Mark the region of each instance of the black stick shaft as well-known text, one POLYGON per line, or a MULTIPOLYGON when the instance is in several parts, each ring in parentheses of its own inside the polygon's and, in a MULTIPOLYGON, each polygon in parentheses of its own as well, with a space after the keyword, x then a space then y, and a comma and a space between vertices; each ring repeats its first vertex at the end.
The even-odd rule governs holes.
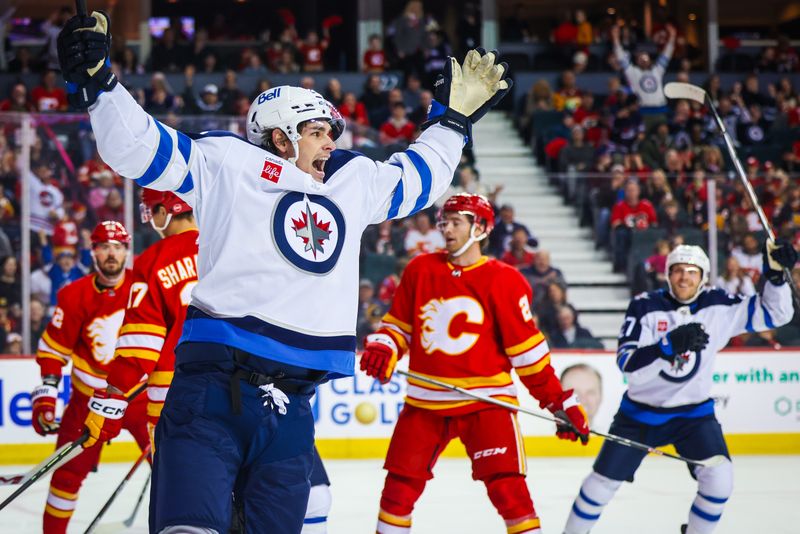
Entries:
POLYGON ((76 0, 75 4, 76 6, 77 15, 81 17, 85 17, 88 15, 87 11, 86 0, 76 0))

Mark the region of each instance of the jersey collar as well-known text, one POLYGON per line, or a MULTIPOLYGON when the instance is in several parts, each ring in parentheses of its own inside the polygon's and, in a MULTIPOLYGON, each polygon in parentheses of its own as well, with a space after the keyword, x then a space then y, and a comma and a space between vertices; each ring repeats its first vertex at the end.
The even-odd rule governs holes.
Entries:
POLYGON ((480 257, 478 261, 470 265, 465 267, 453 265, 451 262, 447 261, 447 265, 450 270, 453 271, 468 272, 472 270, 476 269, 487 263, 489 258, 485 255, 480 257))

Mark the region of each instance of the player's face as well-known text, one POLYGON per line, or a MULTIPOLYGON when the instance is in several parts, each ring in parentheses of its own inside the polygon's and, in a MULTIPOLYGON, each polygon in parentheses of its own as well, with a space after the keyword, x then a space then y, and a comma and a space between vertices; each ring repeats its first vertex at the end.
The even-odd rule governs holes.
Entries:
POLYGON ((437 225, 445 240, 447 252, 454 253, 461 249, 469 238, 472 227, 472 223, 468 216, 459 213, 451 212, 443 214, 437 225))
POLYGON ((125 269, 125 262, 127 255, 127 248, 124 244, 117 243, 106 242, 100 243, 94 247, 93 252, 96 264, 98 269, 104 276, 112 278, 120 274, 125 269))
POLYGON ((675 296, 678 300, 685 301, 694 297, 698 290, 702 279, 702 273, 701 269, 693 265, 683 264, 675 264, 670 270, 669 277, 670 285, 675 296))
POLYGON ((301 134, 301 138, 298 142, 298 146, 300 154, 296 162, 297 168, 312 175, 317 181, 322 181, 324 177, 324 167, 332 152, 336 147, 335 143, 332 136, 332 127, 325 121, 311 121, 303 127, 301 134))

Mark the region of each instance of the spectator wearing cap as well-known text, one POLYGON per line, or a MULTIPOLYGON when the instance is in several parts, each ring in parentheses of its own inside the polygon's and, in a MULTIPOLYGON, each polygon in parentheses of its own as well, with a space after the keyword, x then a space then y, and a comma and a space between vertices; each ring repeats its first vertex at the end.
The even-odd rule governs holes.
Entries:
POLYGON ((615 204, 611 214, 612 242, 614 265, 615 272, 624 272, 627 266, 627 256, 631 245, 632 235, 634 231, 642 230, 658 224, 657 216, 653 205, 647 200, 641 198, 641 188, 637 180, 631 179, 626 182, 624 190, 624 198, 615 204))
POLYGON ((193 114, 206 115, 216 115, 222 113, 223 103, 219 98, 219 89, 215 84, 209 83, 204 86, 198 98, 189 98, 193 96, 193 91, 189 94, 184 94, 184 100, 187 111, 193 114))
POLYGON ((512 236, 517 230, 522 229, 528 237, 527 246, 534 248, 538 245, 538 240, 532 236, 528 228, 523 224, 516 221, 514 209, 511 204, 503 204, 500 208, 493 231, 489 234, 489 253, 497 258, 501 258, 505 252, 509 247, 512 236))
POLYGON ((44 233, 40 233, 41 253, 44 266, 42 270, 50 282, 50 293, 47 298, 50 305, 54 306, 57 301, 56 296, 59 290, 90 272, 93 263, 88 235, 84 235, 82 246, 80 250, 80 261, 78 261, 75 247, 65 246, 56 248, 49 243, 47 237, 44 233))

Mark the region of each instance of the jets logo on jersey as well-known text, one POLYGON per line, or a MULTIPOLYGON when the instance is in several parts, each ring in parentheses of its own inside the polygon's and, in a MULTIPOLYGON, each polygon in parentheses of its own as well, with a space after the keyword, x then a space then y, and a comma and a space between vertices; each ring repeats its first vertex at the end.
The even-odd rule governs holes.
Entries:
POLYGON ((331 271, 337 263, 345 241, 345 222, 342 212, 336 204, 328 198, 316 195, 307 195, 297 192, 288 192, 278 202, 273 216, 272 225, 273 238, 277 248, 283 257, 296 268, 312 274, 323 275, 331 271))
POLYGON ((478 340, 479 334, 467 331, 471 325, 481 325, 484 321, 484 310, 477 301, 469 297, 462 296, 446 299, 433 298, 421 307, 422 332, 420 337, 421 343, 427 354, 431 354, 437 351, 453 356, 463 354, 473 347, 478 340))
POLYGON ((685 382, 694 376, 700 368, 701 352, 687 352, 676 356, 673 363, 669 369, 660 371, 660 376, 667 381, 676 383, 685 382))
POLYGON ((652 75, 648 74, 644 74, 641 78, 639 83, 642 90, 647 93, 655 93, 658 88, 658 82, 656 78, 652 75))

